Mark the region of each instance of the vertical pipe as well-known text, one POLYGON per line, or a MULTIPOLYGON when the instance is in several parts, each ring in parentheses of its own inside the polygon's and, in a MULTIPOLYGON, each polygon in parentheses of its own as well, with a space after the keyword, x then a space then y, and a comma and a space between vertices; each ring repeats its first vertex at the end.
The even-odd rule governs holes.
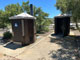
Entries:
POLYGON ((33 6, 34 5, 30 4, 30 13, 33 17, 33 6))

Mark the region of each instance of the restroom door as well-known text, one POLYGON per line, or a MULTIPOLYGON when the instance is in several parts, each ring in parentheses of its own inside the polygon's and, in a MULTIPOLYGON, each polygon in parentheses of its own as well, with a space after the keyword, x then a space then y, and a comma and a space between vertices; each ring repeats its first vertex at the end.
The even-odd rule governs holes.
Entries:
POLYGON ((13 36, 13 41, 16 42, 22 42, 23 38, 22 40, 22 29, 21 20, 12 20, 12 24, 13 36))

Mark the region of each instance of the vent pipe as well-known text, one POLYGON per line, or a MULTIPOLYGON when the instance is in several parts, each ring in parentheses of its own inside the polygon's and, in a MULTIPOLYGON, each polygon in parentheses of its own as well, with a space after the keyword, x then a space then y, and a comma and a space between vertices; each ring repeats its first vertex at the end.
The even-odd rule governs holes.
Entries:
POLYGON ((34 5, 30 4, 30 13, 33 17, 33 6, 34 5))

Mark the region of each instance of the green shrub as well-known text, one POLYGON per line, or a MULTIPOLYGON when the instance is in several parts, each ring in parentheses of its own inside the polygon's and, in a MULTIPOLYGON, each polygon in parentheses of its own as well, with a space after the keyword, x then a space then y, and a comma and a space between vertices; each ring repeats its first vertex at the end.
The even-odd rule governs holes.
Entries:
POLYGON ((42 31, 48 32, 50 30, 48 29, 50 28, 46 27, 42 29, 44 30, 42 31))
POLYGON ((2 24, 0 24, 0 28, 3 28, 8 27, 6 25, 2 24))
POLYGON ((12 37, 12 32, 11 34, 8 30, 8 32, 5 32, 3 35, 3 39, 11 39, 12 37))
POLYGON ((49 27, 48 26, 44 26, 40 29, 41 28, 37 27, 37 33, 41 33, 42 34, 46 32, 49 32, 49 27))

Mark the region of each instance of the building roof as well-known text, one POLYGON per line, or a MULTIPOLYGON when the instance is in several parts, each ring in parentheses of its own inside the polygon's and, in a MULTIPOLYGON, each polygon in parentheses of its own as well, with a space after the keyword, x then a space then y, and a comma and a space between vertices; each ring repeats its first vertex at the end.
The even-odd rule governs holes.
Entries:
POLYGON ((11 17, 8 18, 10 19, 35 19, 37 18, 33 16, 26 13, 22 13, 11 17))
POLYGON ((60 14, 56 16, 55 17, 55 18, 59 18, 66 17, 71 17, 71 14, 60 14))
POLYGON ((56 16, 53 18, 62 18, 69 17, 71 16, 56 16))

